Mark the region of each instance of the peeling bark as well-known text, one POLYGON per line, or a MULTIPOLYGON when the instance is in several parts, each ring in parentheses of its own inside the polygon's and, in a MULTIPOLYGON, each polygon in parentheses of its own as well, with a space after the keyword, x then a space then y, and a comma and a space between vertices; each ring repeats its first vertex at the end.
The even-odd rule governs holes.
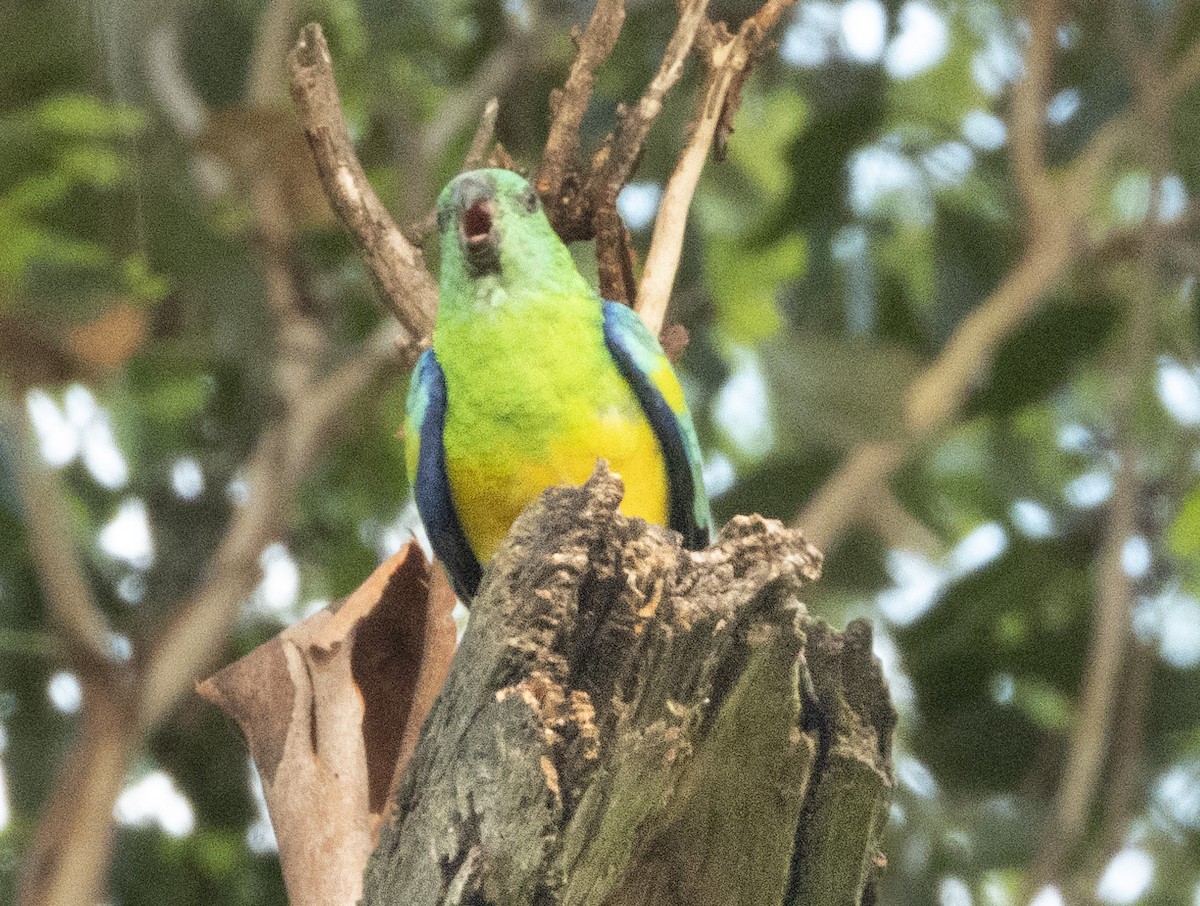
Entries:
POLYGON ((454 595, 437 571, 431 573, 418 547, 412 542, 378 568, 337 610, 321 610, 201 683, 197 690, 236 720, 244 734, 259 774, 278 843, 282 871, 292 906, 328 906, 355 903, 362 894, 362 873, 399 775, 411 758, 423 720, 445 677, 455 646, 454 595))

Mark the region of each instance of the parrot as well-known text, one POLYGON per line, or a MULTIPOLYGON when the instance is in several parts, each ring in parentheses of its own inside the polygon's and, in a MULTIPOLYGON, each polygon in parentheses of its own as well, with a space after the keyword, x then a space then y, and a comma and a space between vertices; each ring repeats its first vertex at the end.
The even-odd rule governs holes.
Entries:
POLYGON ((712 514, 702 481, 700 446, 678 377, 656 338, 629 306, 602 299, 578 270, 568 248, 553 230, 534 187, 515 171, 484 168, 457 175, 442 191, 435 206, 440 246, 439 303, 431 344, 417 361, 408 391, 404 423, 405 460, 421 521, 456 593, 465 603, 477 594, 483 571, 520 513, 548 487, 584 484, 601 458, 623 479, 625 490, 620 512, 678 531, 689 549, 702 549, 712 538, 712 514))

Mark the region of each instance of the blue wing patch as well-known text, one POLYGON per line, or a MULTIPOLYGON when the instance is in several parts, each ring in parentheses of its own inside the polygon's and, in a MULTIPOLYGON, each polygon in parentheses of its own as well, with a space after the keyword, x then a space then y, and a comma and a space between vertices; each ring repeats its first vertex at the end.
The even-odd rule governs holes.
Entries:
POLYGON ((453 502, 445 466, 443 435, 447 397, 445 377, 431 348, 423 353, 414 371, 406 405, 406 440, 409 445, 409 471, 415 478, 413 482, 418 511, 425 526, 434 552, 444 566, 457 594, 465 599, 475 596, 483 571, 467 540, 453 502))
POLYGON ((692 549, 704 548, 711 540, 712 518, 708 500, 702 482, 700 450, 693 423, 676 376, 664 352, 636 313, 624 304, 605 301, 603 305, 603 328, 606 345, 622 375, 632 388, 647 417, 664 454, 669 488, 669 526, 682 534, 686 546, 692 549))

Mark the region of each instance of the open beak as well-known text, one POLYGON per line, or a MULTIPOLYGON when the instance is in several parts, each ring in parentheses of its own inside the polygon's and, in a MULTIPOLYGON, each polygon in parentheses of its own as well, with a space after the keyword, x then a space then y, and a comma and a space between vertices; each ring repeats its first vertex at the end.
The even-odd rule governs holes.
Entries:
POLYGON ((494 196, 494 187, 484 180, 473 176, 460 176, 453 187, 454 208, 457 213, 457 233, 469 266, 475 276, 499 271, 499 235, 495 224, 496 204, 494 196))

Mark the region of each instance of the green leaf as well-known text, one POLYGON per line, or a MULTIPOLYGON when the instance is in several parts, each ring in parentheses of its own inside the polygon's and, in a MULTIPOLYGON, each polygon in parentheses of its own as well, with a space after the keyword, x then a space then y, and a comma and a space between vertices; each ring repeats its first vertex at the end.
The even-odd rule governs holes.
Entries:
POLYGON ((1051 731, 1065 730, 1071 725, 1072 709, 1069 699, 1061 692, 1044 680, 1034 677, 1018 677, 1014 684, 1013 702, 1034 724, 1043 729, 1051 731))
POLYGON ((1167 531, 1168 544, 1173 552, 1181 557, 1188 557, 1200 554, 1200 483, 1190 493, 1167 531))
POLYGON ((1099 351, 1107 341, 1118 320, 1118 308, 1106 299, 1081 302, 1051 302, 1016 332, 1002 347, 993 361, 987 386, 976 395, 968 409, 970 416, 985 411, 1000 415, 1008 414, 1039 399, 1071 378, 1086 360, 1099 351))
POLYGON ((729 143, 729 158, 768 196, 777 196, 786 191, 794 176, 785 163, 790 143, 803 124, 807 113, 807 104, 795 92, 780 90, 764 97, 755 93, 746 96, 735 120, 735 132, 729 143))
POLYGON ((803 237, 796 233, 790 233, 768 248, 748 249, 740 242, 718 239, 711 240, 706 248, 705 265, 707 281, 716 301, 718 321, 727 338, 735 342, 750 345, 773 334, 780 326, 781 320, 775 303, 777 291, 781 285, 802 275, 806 264, 806 247, 803 237))
POLYGON ((952 32, 946 56, 935 66, 910 78, 890 81, 887 92, 889 112, 886 127, 892 129, 914 124, 944 127, 937 132, 957 134, 964 115, 974 109, 989 109, 989 99, 973 72, 979 43, 964 21, 965 15, 947 14, 952 32))
POLYGON ((152 304, 162 299, 167 293, 170 284, 166 276, 153 273, 146 255, 140 252, 135 252, 124 259, 121 264, 121 275, 132 301, 142 304, 152 304))
POLYGON ((110 106, 100 99, 88 94, 64 94, 49 99, 42 103, 35 114, 35 120, 39 126, 47 131, 66 137, 101 139, 127 139, 135 137, 145 128, 146 116, 139 110, 126 106, 110 106))
POLYGON ((864 339, 797 332, 780 333, 761 348, 761 358, 770 389, 774 424, 801 427, 805 443, 842 449, 865 440, 893 438, 901 433, 902 394, 919 369, 919 360, 901 348, 864 339))

